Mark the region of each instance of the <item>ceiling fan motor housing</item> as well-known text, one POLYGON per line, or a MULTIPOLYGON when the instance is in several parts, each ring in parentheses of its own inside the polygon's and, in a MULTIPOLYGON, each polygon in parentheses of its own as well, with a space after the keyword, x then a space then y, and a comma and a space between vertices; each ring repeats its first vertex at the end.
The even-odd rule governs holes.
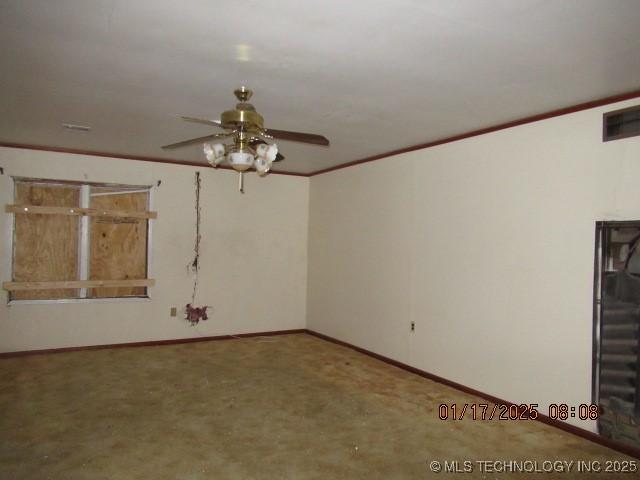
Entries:
POLYGON ((244 109, 234 109, 222 113, 221 118, 221 123, 224 128, 235 129, 242 127, 246 130, 250 131, 255 130, 264 130, 264 121, 262 116, 254 110, 244 109))

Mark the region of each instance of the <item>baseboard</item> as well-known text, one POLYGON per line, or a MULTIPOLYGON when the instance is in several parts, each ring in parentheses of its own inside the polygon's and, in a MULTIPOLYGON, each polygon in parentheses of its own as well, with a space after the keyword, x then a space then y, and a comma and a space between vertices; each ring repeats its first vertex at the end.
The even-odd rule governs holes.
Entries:
MULTIPOLYGON (((445 385, 453 388, 465 393, 480 397, 492 403, 508 405, 515 405, 514 403, 477 390, 411 366, 365 349, 354 345, 308 329, 306 329, 306 333, 316 337, 354 350, 409 372, 445 385)), ((539 414, 536 420, 595 443, 635 458, 640 459, 640 449, 603 437, 597 434, 573 425, 568 424, 559 420, 553 419, 543 414, 539 414)))
POLYGON ((82 351, 119 348, 140 347, 169 345, 210 341, 227 340, 242 338, 283 335, 293 334, 306 333, 306 329, 291 329, 289 330, 282 330, 262 332, 236 334, 232 335, 206 336, 176 339, 148 341, 84 346, 22 351, 8 352, 0 353, 0 359, 33 355, 57 353, 62 353, 82 351))

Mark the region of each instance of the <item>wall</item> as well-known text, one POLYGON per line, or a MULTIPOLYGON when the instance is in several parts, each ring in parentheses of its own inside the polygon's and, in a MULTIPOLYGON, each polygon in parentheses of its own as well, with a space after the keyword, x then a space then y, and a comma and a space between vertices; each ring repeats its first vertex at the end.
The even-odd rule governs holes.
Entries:
MULTIPOLYGON (((635 100, 579 112, 324 174, 311 178, 309 241, 308 328, 370 350, 500 398, 519 403, 538 403, 544 413, 550 403, 578 404, 591 402, 592 302, 595 221, 640 218, 640 137, 602 143, 602 113, 639 103, 635 100), (416 321, 416 332, 410 333, 410 321, 416 321)), ((593 422, 569 421, 592 430, 593 422)))
MULTIPOLYGON (((274 175, 264 179, 248 176, 245 196, 238 193, 233 172, 173 165, 4 148, 0 148, 0 204, 11 203, 11 176, 154 185, 154 208, 160 215, 153 227, 151 276, 157 280, 149 301, 9 306, 0 301, 0 351, 10 351, 229 334, 305 327, 305 303, 308 327, 496 396, 520 403, 539 403, 544 411, 549 403, 587 404, 591 397, 591 349, 594 224, 595 220, 640 219, 640 137, 605 143, 600 141, 602 112, 637 104, 629 101, 538 122, 313 177, 310 188, 308 178, 274 175), (193 278, 186 270, 194 252, 194 172, 202 172, 202 266, 197 304, 213 305, 212 319, 195 327, 169 315, 170 306, 182 306, 190 300, 193 278), (409 322, 416 321, 416 332, 409 333, 409 322), (307 286, 307 240, 309 251, 307 286)), ((0 213, 0 269, 2 281, 10 279, 11 214, 0 213)))
MULTIPOLYGON (((307 260, 308 178, 276 175, 261 179, 254 175, 247 175, 244 196, 237 191, 237 178, 234 172, 157 163, 5 148, 0 148, 0 165, 5 171, 0 177, 0 204, 12 203, 12 176, 145 185, 162 184, 153 188, 153 209, 159 213, 153 225, 151 275, 157 286, 150 288, 150 300, 123 301, 115 300, 98 303, 41 305, 7 305, 5 290, 0 301, 0 352, 181 338, 301 328, 305 327, 307 260), (202 236, 199 286, 196 304, 213 306, 209 321, 192 328, 183 319, 169 317, 170 306, 180 309, 191 300, 193 277, 186 268, 193 258, 195 230, 194 173, 201 171, 202 236)), ((2 212, 0 216, 0 269, 2 282, 11 279, 10 241, 13 216, 2 212)))

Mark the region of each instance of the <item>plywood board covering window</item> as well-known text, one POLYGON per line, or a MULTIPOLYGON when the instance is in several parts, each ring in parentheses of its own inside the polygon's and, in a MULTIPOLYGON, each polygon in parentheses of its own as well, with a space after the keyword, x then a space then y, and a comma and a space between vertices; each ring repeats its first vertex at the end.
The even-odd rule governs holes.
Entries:
MULTIPOLYGON (((16 215, 14 238, 13 278, 16 282, 77 280, 78 259, 79 217, 33 214, 31 215, 16 215)), ((72 186, 35 184, 16 182, 15 199, 17 204, 44 206, 58 206, 71 207, 79 205, 80 186, 72 186)), ((21 291, 12 292, 12 299, 19 300, 75 298, 79 295, 76 289, 51 289, 49 290, 21 291)))
MULTIPOLYGON (((123 280, 147 277, 147 219, 120 217, 90 217, 90 279, 94 280, 123 280)), ((130 193, 109 187, 93 187, 91 191, 90 208, 109 210, 138 211, 146 211, 148 206, 148 192, 140 192, 130 193)), ((131 296, 146 296, 146 287, 91 288, 87 296, 95 298, 131 296)))
POLYGON ((13 262, 12 282, 3 284, 10 292, 10 300, 51 300, 129 297, 147 297, 147 286, 154 281, 148 278, 149 218, 155 218, 155 212, 149 212, 150 188, 137 186, 69 183, 15 179, 15 205, 8 205, 5 210, 14 213, 13 262), (73 288, 43 288, 35 282, 60 282, 64 281, 77 283, 56 286, 73 288), (56 211, 46 211, 41 207, 69 207, 56 211))

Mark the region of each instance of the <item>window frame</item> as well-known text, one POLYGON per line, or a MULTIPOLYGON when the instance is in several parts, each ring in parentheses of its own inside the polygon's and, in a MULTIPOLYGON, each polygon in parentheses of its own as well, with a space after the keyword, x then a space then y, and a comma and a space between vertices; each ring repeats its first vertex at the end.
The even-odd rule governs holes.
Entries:
MULTIPOLYGON (((114 183, 33 178, 29 177, 12 176, 11 197, 15 202, 17 183, 22 182, 35 184, 74 185, 80 187, 80 209, 84 206, 83 202, 90 201, 90 187, 124 188, 133 190, 143 190, 148 192, 148 210, 153 212, 154 206, 155 189, 153 185, 129 185, 114 183), (86 199, 83 192, 87 192, 86 199)), ((93 298, 85 296, 78 298, 44 299, 11 299, 11 295, 7 294, 7 306, 49 304, 64 304, 150 302, 151 297, 148 286, 144 296, 132 296, 93 298)), ((78 264, 78 276, 88 276, 88 267, 90 260, 90 252, 89 247, 90 237, 89 216, 80 216, 79 221, 78 264)), ((153 278, 152 251, 153 228, 154 220, 150 217, 147 221, 146 263, 146 278, 153 278)), ((15 257, 14 252, 16 228, 16 215, 12 213, 13 217, 9 223, 10 227, 8 250, 11 260, 9 265, 11 278, 13 278, 15 257)), ((87 288, 78 289, 80 295, 87 295, 87 288)))

